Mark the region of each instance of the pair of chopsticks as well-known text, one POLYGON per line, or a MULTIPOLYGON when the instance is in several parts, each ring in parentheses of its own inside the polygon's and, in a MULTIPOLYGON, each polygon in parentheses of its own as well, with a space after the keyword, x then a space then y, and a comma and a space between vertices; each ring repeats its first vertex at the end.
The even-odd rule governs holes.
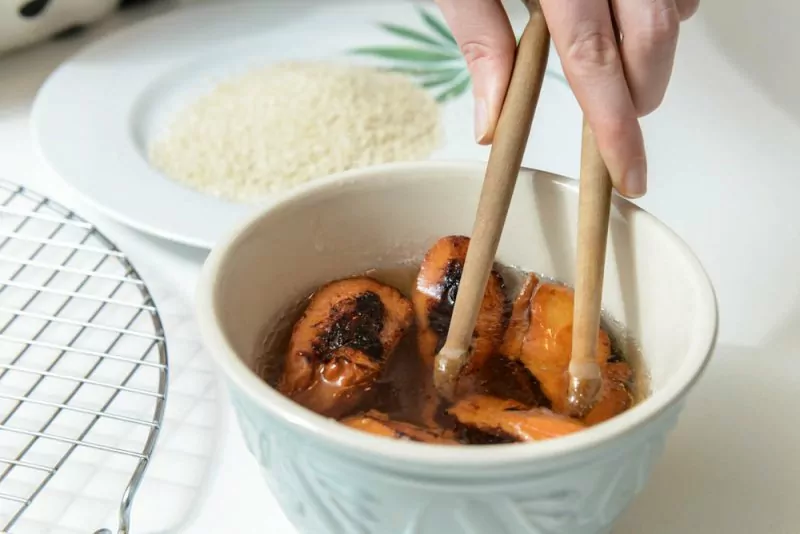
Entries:
MULTIPOLYGON (((509 207, 541 90, 548 59, 550 36, 539 2, 526 2, 530 13, 530 19, 520 38, 510 83, 496 129, 462 276, 446 341, 435 360, 434 383, 441 396, 451 399, 460 373, 468 359, 474 329, 509 207)), ((576 282, 568 405, 572 414, 580 416, 587 412, 599 393, 602 379, 595 355, 600 320, 601 300, 612 188, 609 173, 598 150, 593 133, 584 118, 583 127, 580 178, 576 282)))

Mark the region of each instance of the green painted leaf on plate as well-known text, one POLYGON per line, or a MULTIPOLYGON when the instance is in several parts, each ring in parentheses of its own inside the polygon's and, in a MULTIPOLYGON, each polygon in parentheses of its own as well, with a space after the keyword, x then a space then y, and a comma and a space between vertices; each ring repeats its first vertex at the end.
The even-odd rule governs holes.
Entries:
POLYGON ((379 25, 388 32, 400 37, 420 43, 434 46, 441 49, 446 44, 434 38, 412 29, 388 23, 384 23, 379 25))
POLYGON ((426 63, 415 66, 396 66, 386 67, 386 70, 393 72, 420 77, 426 77, 449 74, 453 77, 464 72, 465 68, 463 67, 445 67, 445 68, 433 66, 434 64, 430 63, 426 63))
POLYGON ((372 47, 363 47, 350 50, 354 54, 372 56, 381 58, 412 62, 434 62, 460 60, 461 56, 456 52, 450 52, 427 50, 417 48, 397 46, 374 46, 372 47))
POLYGON ((467 72, 465 66, 460 68, 455 68, 433 69, 427 71, 423 73, 420 73, 416 76, 426 81, 432 78, 447 78, 451 80, 454 80, 467 72))
POLYGON ((447 84, 452 84, 454 81, 459 80, 464 73, 464 69, 450 69, 441 73, 425 76, 420 76, 420 83, 423 87, 428 88, 438 87, 447 84))
POLYGON ((440 91, 436 99, 441 102, 457 97, 465 92, 470 87, 471 79, 455 39, 446 25, 438 17, 418 5, 417 11, 423 24, 421 28, 416 29, 391 23, 379 23, 380 27, 390 34, 403 40, 406 44, 379 46, 367 46, 350 50, 350 54, 373 57, 387 61, 391 63, 381 68, 408 75, 424 88, 440 91))
POLYGON ((469 75, 465 74, 461 80, 457 82, 448 89, 438 94, 436 98, 437 102, 445 102, 453 98, 455 98, 461 95, 470 87, 471 79, 469 75))
POLYGON ((446 25, 439 20, 424 9, 419 6, 417 9, 421 17, 427 25, 443 38, 445 43, 448 43, 452 45, 458 45, 454 37, 446 25))

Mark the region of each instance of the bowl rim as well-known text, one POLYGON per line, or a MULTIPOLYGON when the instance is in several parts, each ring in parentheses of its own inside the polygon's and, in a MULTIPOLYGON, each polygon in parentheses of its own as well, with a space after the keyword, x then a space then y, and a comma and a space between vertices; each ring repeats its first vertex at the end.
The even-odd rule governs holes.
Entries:
MULTIPOLYGON (((458 161, 422 161, 384 164, 343 172, 309 182, 273 198, 233 229, 213 247, 202 268, 197 287, 195 308, 202 338, 212 358, 232 385, 271 415, 310 437, 321 440, 363 460, 377 460, 385 464, 412 466, 461 467, 468 466, 497 467, 520 463, 545 462, 590 451, 640 429, 680 402, 699 379, 707 366, 716 344, 718 329, 718 307, 715 293, 707 273, 692 250, 675 232, 654 216, 633 203, 615 194, 612 202, 626 220, 635 218, 650 224, 676 245, 692 274, 701 306, 697 316, 702 323, 692 341, 685 361, 663 387, 628 411, 601 424, 570 435, 533 444, 505 444, 488 447, 450 447, 398 440, 390 440, 353 429, 304 408, 266 384, 237 356, 222 331, 214 304, 218 275, 230 251, 265 217, 275 208, 306 198, 324 190, 337 189, 379 176, 401 173, 416 177, 435 170, 466 174, 484 171, 486 162, 458 161)), ((577 195, 577 180, 522 166, 521 173, 533 173, 539 179, 547 179, 577 195)))

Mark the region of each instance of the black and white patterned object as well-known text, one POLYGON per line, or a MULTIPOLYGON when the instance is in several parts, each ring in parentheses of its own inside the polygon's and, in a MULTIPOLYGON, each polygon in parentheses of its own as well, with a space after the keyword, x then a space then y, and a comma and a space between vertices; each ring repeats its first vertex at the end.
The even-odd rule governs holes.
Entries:
POLYGON ((0 0, 0 54, 58 36, 63 37, 75 35, 87 26, 97 22, 118 10, 151 2, 156 0, 0 0))

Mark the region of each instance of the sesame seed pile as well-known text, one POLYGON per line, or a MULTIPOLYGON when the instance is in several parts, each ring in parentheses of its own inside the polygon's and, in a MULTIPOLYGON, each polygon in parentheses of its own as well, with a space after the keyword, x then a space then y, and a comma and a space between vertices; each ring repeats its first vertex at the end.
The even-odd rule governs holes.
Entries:
POLYGON ((437 146, 440 139, 439 109, 433 98, 406 76, 362 66, 319 62, 286 62, 256 69, 222 83, 178 113, 164 133, 150 147, 150 162, 168 176, 196 190, 237 202, 255 202, 273 192, 281 191, 321 176, 374 164, 426 158, 437 146))

